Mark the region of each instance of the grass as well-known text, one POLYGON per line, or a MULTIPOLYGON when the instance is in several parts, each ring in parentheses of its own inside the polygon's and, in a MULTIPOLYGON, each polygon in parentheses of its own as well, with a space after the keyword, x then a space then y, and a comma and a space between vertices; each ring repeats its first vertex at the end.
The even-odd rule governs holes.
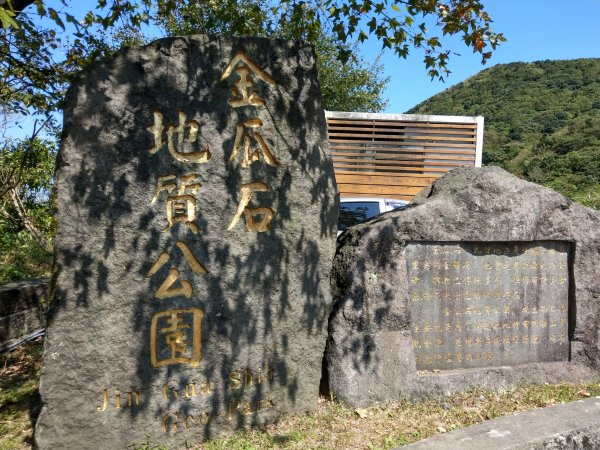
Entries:
POLYGON ((576 384, 565 383, 556 385, 522 386, 501 393, 479 390, 471 391, 445 398, 414 403, 403 401, 361 409, 352 409, 335 402, 321 401, 316 411, 306 415, 291 417, 262 431, 254 430, 239 433, 231 437, 218 439, 198 447, 206 450, 237 449, 241 450, 260 449, 389 449, 404 445, 441 433, 479 423, 492 418, 517 412, 600 395, 600 383, 576 384))
POLYGON ((39 412, 40 404, 38 390, 38 382, 41 368, 42 350, 42 341, 40 340, 27 344, 8 354, 0 355, 0 450, 13 450, 30 449, 33 442, 32 429, 39 412))
MULTIPOLYGON (((600 396, 600 382, 586 384, 526 385, 501 392, 475 390, 444 398, 413 403, 404 401, 364 408, 350 408, 340 403, 321 398, 315 411, 309 414, 292 416, 262 430, 245 431, 196 446, 197 450, 307 449, 389 449, 411 443, 430 436, 475 424, 500 416, 539 407, 544 407, 593 396, 600 396)), ((38 381, 41 363, 42 345, 37 341, 6 355, 0 356, 0 450, 31 449, 33 424, 39 412, 38 381)), ((168 450, 159 443, 148 441, 130 446, 132 450, 168 450)))

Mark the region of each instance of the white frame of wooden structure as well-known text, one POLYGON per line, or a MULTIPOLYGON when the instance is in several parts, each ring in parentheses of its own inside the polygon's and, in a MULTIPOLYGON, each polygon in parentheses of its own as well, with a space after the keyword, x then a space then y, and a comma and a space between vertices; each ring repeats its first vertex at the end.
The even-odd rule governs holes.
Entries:
POLYGON ((377 197, 410 200, 424 187, 451 169, 463 165, 481 167, 484 123, 484 117, 367 113, 326 111, 331 152, 336 179, 341 197, 377 197))

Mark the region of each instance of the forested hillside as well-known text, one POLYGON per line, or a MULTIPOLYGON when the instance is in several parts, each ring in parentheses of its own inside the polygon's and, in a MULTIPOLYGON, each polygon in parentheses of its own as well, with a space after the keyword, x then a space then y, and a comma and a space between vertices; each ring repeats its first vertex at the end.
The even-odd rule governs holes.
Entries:
POLYGON ((542 61, 531 63, 514 63, 494 66, 435 96, 411 109, 408 113, 455 115, 484 115, 485 121, 483 164, 500 166, 519 176, 552 188, 587 206, 600 209, 600 59, 579 59, 566 61, 542 61))

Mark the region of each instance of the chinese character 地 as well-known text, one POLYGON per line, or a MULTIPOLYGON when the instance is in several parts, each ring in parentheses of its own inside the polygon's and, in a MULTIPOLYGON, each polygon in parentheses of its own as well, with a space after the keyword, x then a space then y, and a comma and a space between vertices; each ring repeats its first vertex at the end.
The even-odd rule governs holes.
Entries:
MULTIPOLYGON (((194 120, 187 121, 185 112, 179 110, 178 117, 178 124, 167 126, 166 131, 167 138, 166 142, 169 153, 177 160, 184 163, 206 163, 212 158, 208 144, 199 150, 195 149, 197 139, 200 128, 200 124, 194 120), (192 151, 183 151, 191 147, 192 151)), ((156 109, 153 114, 154 119, 154 123, 146 128, 153 136, 154 142, 152 146, 148 151, 153 155, 163 148, 165 141, 162 136, 166 128, 163 124, 163 114, 156 109)))

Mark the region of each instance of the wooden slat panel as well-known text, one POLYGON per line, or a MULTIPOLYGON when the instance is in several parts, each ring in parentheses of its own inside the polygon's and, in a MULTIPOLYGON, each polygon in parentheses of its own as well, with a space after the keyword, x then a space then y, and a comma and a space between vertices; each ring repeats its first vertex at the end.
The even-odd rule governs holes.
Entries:
POLYGON ((376 167, 370 166, 360 166, 348 164, 338 164, 334 163, 334 172, 337 172, 337 169, 356 169, 358 173, 363 170, 367 172, 372 172, 377 169, 381 173, 387 172, 396 173, 409 172, 413 171, 418 172, 427 172, 444 173, 451 169, 447 168, 435 168, 399 166, 380 166, 376 167))
POLYGON ((335 177, 338 184, 365 184, 376 185, 399 186, 418 186, 423 187, 427 185, 437 177, 425 177, 403 176, 377 175, 363 175, 361 174, 357 175, 353 174, 351 175, 346 172, 342 174, 336 173, 335 177))
POLYGON ((404 141, 399 141, 355 142, 344 140, 330 140, 330 144, 339 145, 350 145, 355 147, 364 148, 371 146, 375 148, 379 146, 386 148, 407 148, 414 147, 418 148, 422 147, 441 148, 470 148, 474 149, 476 147, 471 143, 458 143, 433 141, 435 142, 419 141, 412 142, 404 141))
MULTIPOLYGON (((394 177, 393 173, 387 173, 367 171, 355 171, 335 170, 335 176, 342 175, 357 176, 380 177, 394 177)), ((405 177, 418 178, 427 178, 436 179, 437 176, 409 173, 411 174, 399 174, 395 175, 396 177, 401 178, 405 177)))
POLYGON ((423 187, 408 187, 394 186, 372 185, 339 184, 338 186, 339 192, 351 196, 354 194, 367 194, 373 197, 379 197, 383 195, 401 195, 405 196, 417 194, 423 187))
MULTIPOLYGON (((394 139, 399 137, 394 135, 378 134, 371 136, 356 134, 333 133, 329 133, 330 139, 337 140, 340 138, 344 138, 344 140, 354 142, 373 142, 373 138, 377 142, 386 139, 394 139), (355 139, 347 139, 350 137, 355 138, 355 139), (361 139, 356 139, 357 138, 363 138, 361 139)), ((470 138, 468 137, 435 136, 427 135, 406 135, 401 137, 403 139, 397 139, 402 141, 419 140, 453 141, 475 142, 475 137, 470 138)))
POLYGON ((371 153, 366 153, 332 152, 333 159, 336 160, 340 157, 356 157, 358 161, 385 160, 415 159, 416 160, 440 160, 463 161, 474 161, 475 157, 474 156, 440 156, 431 154, 425 155, 420 154, 400 153, 393 155, 386 154, 386 155, 371 153))
POLYGON ((445 167, 458 167, 466 164, 450 162, 443 162, 424 160, 420 161, 416 160, 374 160, 355 159, 345 158, 336 158, 332 160, 334 164, 339 163, 356 163, 356 167, 367 167, 390 166, 394 166, 394 167, 407 165, 411 166, 432 167, 436 167, 440 166, 445 167))
POLYGON ((403 121, 390 121, 368 120, 357 120, 335 119, 329 118, 327 121, 328 125, 339 124, 343 124, 357 126, 370 126, 415 127, 432 128, 430 127, 447 128, 463 128, 467 129, 475 127, 475 124, 469 124, 438 122, 425 122, 403 121))
POLYGON ((464 165, 474 166, 476 158, 476 144, 477 124, 473 123, 420 122, 399 120, 357 119, 345 119, 327 118, 332 159, 338 187, 342 196, 353 197, 380 197, 410 200, 423 188, 452 168, 464 165))
POLYGON ((332 151, 333 150, 354 150, 380 152, 401 152, 403 151, 418 152, 449 153, 467 154, 468 153, 475 154, 475 147, 469 144, 448 144, 440 145, 439 148, 434 147, 439 144, 429 143, 419 143, 418 146, 428 148, 415 148, 415 145, 406 144, 406 146, 375 147, 371 147, 356 145, 343 145, 330 141, 332 151))
MULTIPOLYGON (((406 195, 399 193, 395 193, 393 194, 380 194, 376 196, 378 197, 388 199, 405 200, 410 202, 414 197, 414 195, 406 195)), ((341 192, 340 193, 341 196, 350 197, 373 197, 373 194, 363 193, 348 193, 347 195, 341 192)))
POLYGON ((449 129, 435 128, 419 129, 401 128, 397 129, 389 128, 381 128, 377 129, 369 128, 345 128, 332 126, 328 128, 330 134, 353 136, 355 133, 361 136, 371 135, 372 136, 376 136, 384 134, 390 134, 401 137, 406 135, 408 133, 431 134, 469 135, 471 136, 475 135, 476 131, 475 129, 465 130, 467 129, 449 129), (355 132, 363 131, 365 133, 357 133, 355 132))

